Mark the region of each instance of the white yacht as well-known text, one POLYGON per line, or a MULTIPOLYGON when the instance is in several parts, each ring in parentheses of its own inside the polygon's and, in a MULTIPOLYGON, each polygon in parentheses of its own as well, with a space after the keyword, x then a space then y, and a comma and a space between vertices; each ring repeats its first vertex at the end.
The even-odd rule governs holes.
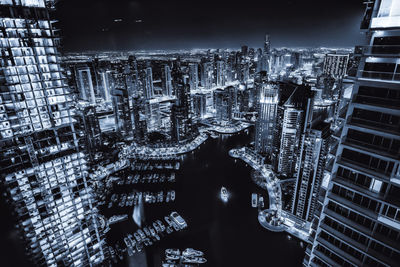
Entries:
POLYGON ((226 188, 225 187, 221 187, 221 193, 220 191, 221 199, 225 202, 229 201, 228 200, 228 192, 226 188))

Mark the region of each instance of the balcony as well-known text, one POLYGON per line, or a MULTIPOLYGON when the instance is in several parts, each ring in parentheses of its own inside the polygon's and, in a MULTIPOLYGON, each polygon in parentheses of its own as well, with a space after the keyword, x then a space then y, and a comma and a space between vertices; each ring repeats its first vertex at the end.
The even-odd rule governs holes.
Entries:
POLYGON ((352 169, 368 176, 372 176, 377 177, 383 180, 388 180, 390 177, 391 173, 389 172, 384 172, 377 170, 372 169, 367 166, 356 161, 341 157, 339 157, 336 162, 337 164, 345 167, 349 169, 352 169))
POLYGON ((378 154, 384 157, 391 159, 397 159, 399 151, 395 147, 391 148, 385 148, 382 146, 374 145, 369 143, 363 142, 357 139, 354 139, 348 136, 345 136, 343 144, 347 146, 348 146, 365 151, 375 154, 378 154))
MULTIPOLYGON (((347 262, 353 265, 354 266, 362 266, 362 264, 360 261, 344 251, 320 237, 318 238, 318 242, 326 248, 334 253, 347 262)), ((338 266, 338 264, 336 264, 332 266, 338 266)))
POLYGON ((329 226, 325 224, 322 224, 321 227, 324 230, 337 238, 341 240, 341 242, 345 243, 350 246, 354 247, 356 249, 360 252, 362 252, 366 250, 367 248, 367 246, 360 243, 352 239, 346 235, 329 226))
POLYGON ((398 134, 400 130, 400 125, 396 124, 389 124, 376 121, 369 120, 362 118, 351 116, 349 116, 347 122, 349 124, 361 127, 363 128, 363 127, 382 132, 382 131, 392 133, 390 134, 398 135, 398 134))
POLYGON ((389 239, 381 234, 376 232, 372 234, 371 230, 357 223, 328 209, 325 209, 325 214, 334 220, 339 222, 356 231, 361 233, 366 236, 377 241, 378 242, 386 244, 397 250, 400 250, 400 244, 397 242, 391 239, 389 239))
POLYGON ((400 55, 400 45, 367 45, 363 46, 356 46, 354 50, 354 54, 356 55, 371 56, 395 56, 395 57, 400 55))
POLYGON ((377 214, 370 210, 364 207, 358 205, 338 195, 334 194, 332 192, 328 194, 328 198, 341 205, 345 206, 345 207, 358 213, 368 217, 374 220, 377 220, 377 214))
POLYGON ((400 82, 400 73, 394 72, 387 72, 375 71, 371 71, 359 70, 360 75, 357 77, 362 78, 384 81, 400 82))
POLYGON ((373 106, 388 107, 394 109, 400 110, 400 101, 399 99, 385 98, 371 96, 361 95, 355 95, 353 98, 353 102, 361 104, 371 105, 373 106))

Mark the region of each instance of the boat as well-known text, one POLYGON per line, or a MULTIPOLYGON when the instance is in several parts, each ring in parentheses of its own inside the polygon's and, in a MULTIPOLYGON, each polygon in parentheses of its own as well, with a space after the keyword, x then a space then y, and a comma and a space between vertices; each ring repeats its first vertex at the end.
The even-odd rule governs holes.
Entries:
POLYGON ((226 188, 225 187, 221 187, 221 193, 220 191, 221 199, 225 202, 229 201, 228 200, 228 192, 226 188))
POLYGON ((152 225, 156 232, 161 232, 161 230, 157 222, 153 222, 153 224, 152 225))
POLYGON ((192 256, 200 257, 204 255, 204 253, 202 251, 196 250, 192 248, 189 248, 185 249, 182 253, 182 255, 187 257, 192 256))
POLYGON ((264 198, 261 196, 260 196, 259 201, 258 205, 259 203, 260 208, 264 208, 264 198))
POLYGON ((187 224, 185 220, 175 211, 170 214, 171 219, 182 229, 187 227, 187 224))
POLYGON ((208 261, 203 257, 193 257, 195 256, 185 257, 184 255, 183 260, 183 262, 186 263, 191 263, 200 264, 205 263, 208 261))
POLYGON ((168 225, 171 226, 172 226, 172 222, 170 217, 169 216, 165 216, 164 218, 168 225))
POLYGON ((251 204, 252 202, 252 207, 257 207, 258 203, 258 197, 256 193, 252 193, 252 200, 251 204))
POLYGON ((170 260, 175 261, 180 259, 180 256, 172 255, 166 255, 166 260, 170 260))
POLYGON ((171 255, 180 256, 181 254, 180 250, 179 249, 175 249, 169 248, 170 249, 166 249, 165 252, 166 255, 171 255))

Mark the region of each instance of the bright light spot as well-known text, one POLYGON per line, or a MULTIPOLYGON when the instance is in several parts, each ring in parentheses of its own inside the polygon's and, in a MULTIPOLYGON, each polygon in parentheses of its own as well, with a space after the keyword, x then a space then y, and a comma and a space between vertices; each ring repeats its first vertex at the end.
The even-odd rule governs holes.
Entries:
POLYGON ((225 187, 222 187, 221 189, 220 196, 221 200, 225 203, 227 203, 229 198, 229 193, 225 187))

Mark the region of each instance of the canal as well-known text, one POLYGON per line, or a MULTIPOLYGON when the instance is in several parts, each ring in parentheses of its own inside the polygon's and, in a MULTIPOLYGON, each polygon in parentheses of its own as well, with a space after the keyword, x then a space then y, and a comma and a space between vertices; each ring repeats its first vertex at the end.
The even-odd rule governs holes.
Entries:
POLYGON ((240 147, 249 143, 252 139, 253 132, 251 129, 249 133, 243 132, 239 134, 230 136, 221 136, 215 139, 210 138, 196 150, 184 157, 180 169, 177 173, 177 181, 173 186, 176 192, 176 199, 174 203, 145 207, 146 222, 151 222, 156 219, 162 218, 175 209, 188 222, 188 228, 181 232, 173 233, 151 247, 146 248, 148 266, 161 266, 161 262, 164 258, 164 249, 169 248, 178 248, 182 250, 189 247, 203 251, 208 262, 201 266, 301 266, 304 255, 304 249, 300 247, 299 241, 294 239, 288 241, 287 234, 266 231, 258 222, 256 209, 251 207, 251 196, 252 192, 263 194, 265 199, 268 197, 266 192, 255 185, 250 178, 251 168, 241 161, 232 158, 227 154, 230 149, 240 147), (230 195, 227 203, 222 202, 220 195, 221 186, 226 187, 230 195))

